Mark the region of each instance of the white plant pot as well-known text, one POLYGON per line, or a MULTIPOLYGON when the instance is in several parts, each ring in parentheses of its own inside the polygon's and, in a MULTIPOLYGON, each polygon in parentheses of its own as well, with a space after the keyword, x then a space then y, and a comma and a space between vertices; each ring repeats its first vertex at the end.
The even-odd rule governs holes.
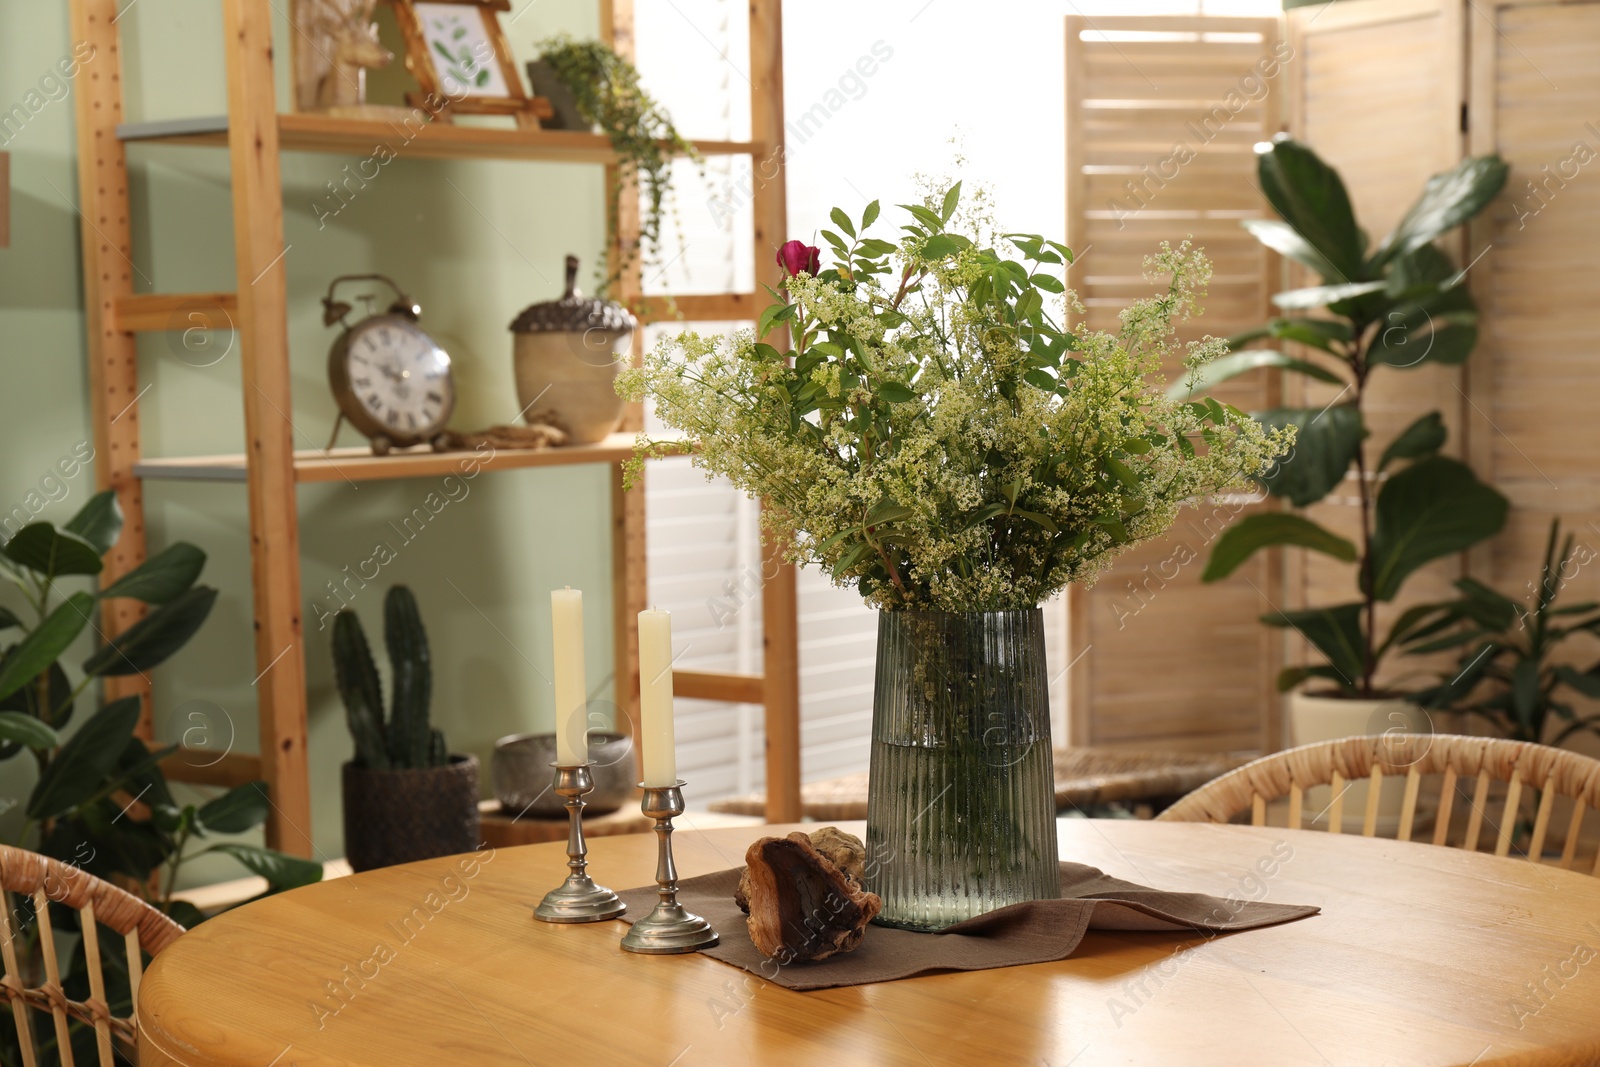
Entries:
MULTIPOLYGON (((1425 734, 1433 732, 1429 714, 1411 701, 1400 699, 1357 699, 1293 692, 1289 694, 1288 705, 1290 741, 1295 746, 1350 737, 1399 732, 1425 734)), ((1396 836, 1404 798, 1404 778, 1388 774, 1381 787, 1375 830, 1379 836, 1396 836)), ((1341 831, 1356 834, 1362 833, 1371 785, 1367 782, 1350 783, 1343 794, 1341 831)), ((1327 829, 1333 795, 1328 785, 1308 789, 1304 801, 1304 826, 1316 829, 1327 829)), ((1412 835, 1431 821, 1432 812, 1419 807, 1412 835)))

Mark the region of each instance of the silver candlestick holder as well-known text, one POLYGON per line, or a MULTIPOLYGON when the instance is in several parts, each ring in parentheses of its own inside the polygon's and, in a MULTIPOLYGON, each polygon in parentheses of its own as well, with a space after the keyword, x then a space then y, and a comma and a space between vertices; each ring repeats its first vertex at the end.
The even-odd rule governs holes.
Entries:
POLYGON ((673 818, 685 811, 682 789, 685 781, 679 780, 673 787, 640 786, 645 790, 640 810, 655 821, 654 829, 658 838, 658 866, 656 878, 660 900, 649 915, 633 923, 621 943, 624 950, 646 954, 675 954, 691 952, 717 944, 720 937, 707 920, 684 909, 677 901, 678 884, 672 849, 673 818))
POLYGON ((535 911, 535 918, 549 923, 587 923, 612 919, 622 914, 627 907, 611 889, 595 884, 586 871, 586 848, 582 827, 583 796, 593 789, 592 760, 576 766, 555 765, 554 792, 565 798, 570 823, 568 849, 569 874, 563 884, 547 893, 535 911))

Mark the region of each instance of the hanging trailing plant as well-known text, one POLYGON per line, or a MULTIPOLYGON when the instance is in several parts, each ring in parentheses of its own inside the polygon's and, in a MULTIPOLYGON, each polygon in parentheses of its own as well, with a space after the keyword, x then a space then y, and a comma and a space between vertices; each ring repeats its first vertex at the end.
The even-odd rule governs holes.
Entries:
POLYGON ((576 41, 565 34, 541 42, 542 59, 570 91, 579 114, 606 133, 619 159, 608 195, 609 232, 618 233, 622 190, 636 179, 644 196, 637 246, 618 241, 606 244, 601 290, 609 290, 641 254, 645 263, 659 262, 662 220, 671 183, 670 162, 674 155, 682 154, 704 163, 696 149, 678 132, 668 114, 641 85, 637 68, 602 41, 576 41))

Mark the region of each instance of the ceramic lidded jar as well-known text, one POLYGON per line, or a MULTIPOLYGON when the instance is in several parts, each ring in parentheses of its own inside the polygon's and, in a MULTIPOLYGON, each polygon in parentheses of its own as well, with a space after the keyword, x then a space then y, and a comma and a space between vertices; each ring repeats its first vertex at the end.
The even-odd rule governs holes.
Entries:
POLYGON ((558 426, 568 434, 568 444, 595 444, 616 430, 623 414, 624 402, 615 392, 615 378, 622 365, 620 360, 629 349, 637 320, 616 302, 584 297, 576 288, 579 259, 567 256, 565 294, 558 300, 534 304, 523 310, 510 326, 514 336, 514 369, 520 405, 526 422, 558 426))

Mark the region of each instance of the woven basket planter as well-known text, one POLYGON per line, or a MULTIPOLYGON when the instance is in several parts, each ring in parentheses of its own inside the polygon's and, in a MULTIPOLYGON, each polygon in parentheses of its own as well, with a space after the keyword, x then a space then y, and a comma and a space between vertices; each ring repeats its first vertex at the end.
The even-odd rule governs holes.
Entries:
POLYGON ((358 872, 424 859, 473 851, 479 846, 478 793, 479 762, 475 756, 453 755, 445 766, 418 769, 370 770, 345 762, 342 771, 344 830, 346 855, 352 869, 358 872))

